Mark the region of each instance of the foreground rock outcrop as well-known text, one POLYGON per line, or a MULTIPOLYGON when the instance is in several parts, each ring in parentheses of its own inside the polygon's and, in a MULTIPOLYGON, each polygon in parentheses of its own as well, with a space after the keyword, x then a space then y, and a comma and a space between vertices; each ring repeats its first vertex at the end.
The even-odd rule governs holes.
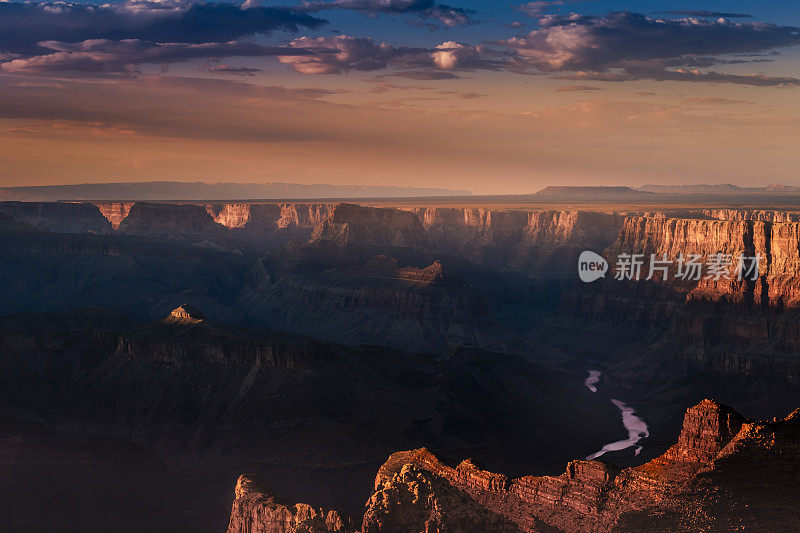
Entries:
MULTIPOLYGON (((571 461, 562 476, 526 476, 514 479, 482 469, 469 459, 453 467, 425 448, 392 454, 378 472, 373 496, 367 501, 361 532, 498 531, 562 531, 566 532, 647 531, 796 531, 800 524, 800 510, 797 506, 800 490, 795 481, 800 469, 800 409, 783 419, 761 422, 749 421, 729 408, 707 399, 687 411, 678 441, 661 456, 638 467, 621 469, 598 461, 571 461)), ((229 533, 250 531, 241 527, 241 516, 253 517, 257 506, 248 508, 248 499, 239 496, 238 486, 229 533)), ((252 531, 284 531, 264 528, 267 523, 250 520, 252 531)))
POLYGON ((356 529, 351 520, 342 516, 335 510, 318 509, 302 503, 292 504, 284 502, 277 497, 264 479, 258 476, 241 475, 237 482, 235 493, 235 500, 228 528, 229 533, 353 533, 356 529))

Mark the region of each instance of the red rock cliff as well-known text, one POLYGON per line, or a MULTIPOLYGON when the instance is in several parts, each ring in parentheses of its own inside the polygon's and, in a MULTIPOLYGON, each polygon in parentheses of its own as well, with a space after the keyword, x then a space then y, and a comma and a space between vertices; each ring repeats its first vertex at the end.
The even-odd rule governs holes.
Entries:
POLYGON ((579 253, 585 249, 602 250, 616 239, 623 220, 621 215, 584 211, 520 210, 507 210, 472 208, 416 208, 411 210, 419 217, 426 232, 438 249, 448 253, 458 254, 478 263, 511 267, 533 275, 562 275, 571 274, 579 253))
POLYGON ((710 256, 720 253, 732 255, 731 279, 702 279, 688 287, 688 300, 727 301, 743 303, 752 306, 768 306, 780 308, 800 306, 800 222, 769 222, 746 220, 709 220, 639 217, 629 217, 625 221, 616 242, 606 250, 606 256, 613 261, 618 254, 629 253, 654 254, 675 261, 679 256, 700 255, 706 263, 710 256), (750 283, 739 281, 735 273, 736 259, 740 254, 749 257, 760 256, 758 279, 750 283))

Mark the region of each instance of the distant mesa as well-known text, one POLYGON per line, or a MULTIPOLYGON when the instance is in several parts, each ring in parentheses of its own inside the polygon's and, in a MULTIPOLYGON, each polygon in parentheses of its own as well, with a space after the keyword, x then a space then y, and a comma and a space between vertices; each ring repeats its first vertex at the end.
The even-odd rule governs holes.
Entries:
POLYGON ((800 193, 800 187, 781 184, 771 184, 764 187, 743 187, 732 184, 708 184, 686 185, 651 185, 640 186, 640 191, 663 194, 674 194, 691 195, 698 194, 721 195, 762 194, 793 194, 800 193))
POLYGON ((180 200, 185 201, 224 200, 290 199, 394 198, 433 196, 460 196, 471 195, 470 191, 442 188, 357 185, 301 184, 276 182, 264 183, 222 183, 152 181, 146 182, 92 183, 69 185, 7 187, 0 188, 0 201, 152 201, 180 200))
POLYGON ((164 321, 168 323, 189 324, 196 324, 201 322, 205 319, 204 315, 195 309, 187 305, 182 305, 171 312, 169 316, 164 321))
POLYGON ((656 200, 665 195, 712 195, 723 196, 746 195, 785 195, 800 194, 800 187, 780 184, 773 184, 762 187, 743 187, 731 184, 664 185, 649 184, 636 188, 621 186, 547 186, 533 196, 556 200, 595 200, 599 201, 608 200, 656 200))
POLYGON ((583 199, 587 200, 649 197, 653 196, 653 192, 638 190, 624 186, 549 186, 536 193, 536 196, 547 197, 553 199, 583 199))

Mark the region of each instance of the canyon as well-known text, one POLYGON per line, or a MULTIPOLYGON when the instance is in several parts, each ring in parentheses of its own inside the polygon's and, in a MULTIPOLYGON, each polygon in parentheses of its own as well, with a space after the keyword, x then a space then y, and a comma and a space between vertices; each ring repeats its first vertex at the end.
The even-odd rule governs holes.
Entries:
MULTIPOLYGON (((111 515, 133 497, 150 503, 153 521, 131 518, 129 530, 172 531, 192 508, 195 531, 311 531, 611 531, 644 531, 689 530, 692 523, 720 532, 735 520, 775 515, 744 478, 747 462, 765 462, 776 484, 792 467, 795 417, 765 422, 800 407, 800 221, 795 210, 729 206, 520 204, 454 205, 426 201, 338 203, 312 201, 142 202, 138 201, 0 202, 0 362, 7 371, 0 376, 0 479, 28 494, 73 488, 80 505, 59 508, 45 529, 67 522, 92 530, 78 511, 106 491, 111 515), (718 254, 761 258, 752 277, 677 279, 677 259, 694 255, 705 263, 718 254), (586 249, 604 256, 612 270, 592 284, 578 281, 577 257, 586 249), (593 461, 579 460, 630 436, 620 412, 634 414, 647 423, 635 445, 608 451, 593 461), (642 280, 614 279, 619 256, 642 255, 642 280), (181 496, 166 507, 147 493, 154 484, 181 496), (646 280, 652 257, 669 259, 672 266, 646 280), (129 475, 128 487, 109 487, 106 478, 129 475), (733 515, 725 505, 768 510, 733 515), (230 489, 244 471, 230 515, 230 489), (441 457, 473 457, 456 466, 441 457), (76 464, 88 474, 76 484, 76 464), (759 448, 774 438, 779 448, 759 448)), ((3 513, 19 531, 46 520, 9 489, 3 513)))

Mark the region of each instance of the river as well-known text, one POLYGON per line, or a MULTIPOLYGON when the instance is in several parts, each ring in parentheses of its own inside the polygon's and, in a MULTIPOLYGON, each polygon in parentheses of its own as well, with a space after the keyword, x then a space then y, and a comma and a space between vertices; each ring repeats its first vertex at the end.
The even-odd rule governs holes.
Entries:
POLYGON ((602 373, 601 371, 593 370, 589 370, 589 375, 585 380, 584 384, 591 392, 596 393, 597 391, 596 385, 598 382, 602 373))
MULTIPOLYGON (((596 459, 609 452, 623 450, 636 446, 634 454, 638 455, 643 448, 637 444, 640 440, 649 436, 649 430, 647 424, 639 417, 635 414, 635 410, 624 402, 611 398, 611 402, 620 410, 622 418, 623 425, 628 432, 628 438, 626 439, 606 444, 602 449, 586 458, 588 460, 596 459)), ((601 371, 590 370, 589 374, 584 383, 587 388, 594 393, 597 392, 596 383, 600 380, 601 371)))

